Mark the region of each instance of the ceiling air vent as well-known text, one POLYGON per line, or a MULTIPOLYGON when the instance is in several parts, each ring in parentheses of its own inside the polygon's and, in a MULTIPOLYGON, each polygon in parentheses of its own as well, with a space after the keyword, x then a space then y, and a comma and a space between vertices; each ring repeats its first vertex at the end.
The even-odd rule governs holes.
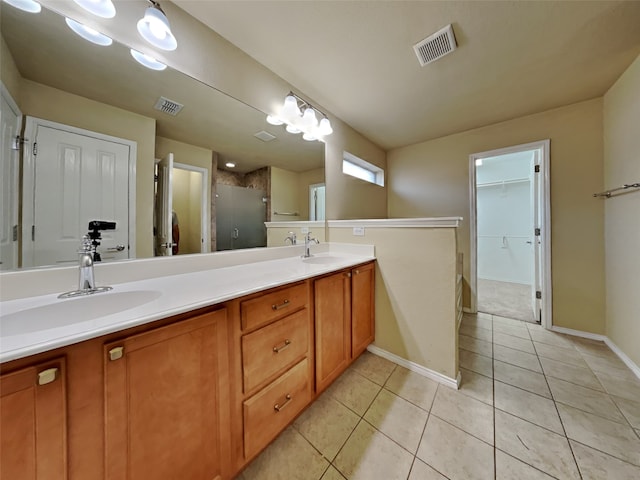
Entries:
POLYGON ((185 106, 176 102, 161 96, 156 103, 154 107, 155 109, 173 116, 176 116, 182 109, 185 106))
POLYGON ((421 41, 415 45, 413 47, 421 66, 424 66, 454 51, 457 47, 451 23, 437 32, 421 41))
POLYGON ((261 131, 254 134, 255 137, 263 141, 264 142, 268 142, 273 140, 277 137, 265 131, 261 131))

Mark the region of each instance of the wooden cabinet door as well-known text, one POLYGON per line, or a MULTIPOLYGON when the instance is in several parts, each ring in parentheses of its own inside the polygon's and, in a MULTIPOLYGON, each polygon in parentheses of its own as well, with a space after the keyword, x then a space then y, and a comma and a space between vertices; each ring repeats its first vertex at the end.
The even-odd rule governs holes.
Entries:
POLYGON ((350 362, 351 350, 351 317, 350 272, 340 272, 314 281, 315 299, 316 371, 316 389, 318 393, 323 390, 338 376, 344 371, 350 362))
POLYGON ((351 287, 352 287, 351 294, 352 308, 351 317, 352 321, 351 332, 352 339, 351 350, 352 358, 355 358, 363 352, 369 344, 373 342, 375 336, 374 325, 374 285, 375 273, 374 264, 370 263, 362 266, 357 267, 352 270, 351 287))
POLYGON ((60 358, 49 362, 39 364, 0 376, 0 478, 4 479, 37 480, 61 480, 67 478, 66 396, 65 358, 60 358))
POLYGON ((202 315, 105 345, 105 414, 106 476, 107 480, 168 479, 211 480, 229 478, 229 393, 228 348, 226 308, 202 315))

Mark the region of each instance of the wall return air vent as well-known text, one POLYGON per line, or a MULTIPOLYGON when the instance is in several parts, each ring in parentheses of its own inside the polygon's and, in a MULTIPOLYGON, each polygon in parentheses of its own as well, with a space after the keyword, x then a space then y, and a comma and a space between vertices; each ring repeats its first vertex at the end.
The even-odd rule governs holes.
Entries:
POLYGON ((451 23, 440 30, 414 45, 413 48, 422 67, 454 51, 457 46, 451 23))
POLYGON ((154 107, 155 109, 173 116, 176 116, 182 109, 185 106, 167 98, 161 96, 157 101, 154 107))

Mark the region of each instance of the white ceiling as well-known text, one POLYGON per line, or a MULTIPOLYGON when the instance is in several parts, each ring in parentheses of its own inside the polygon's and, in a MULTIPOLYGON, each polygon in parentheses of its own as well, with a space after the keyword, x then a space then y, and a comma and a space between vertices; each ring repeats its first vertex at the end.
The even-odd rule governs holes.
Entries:
POLYGON ((330 111, 385 149, 403 146, 561 106, 603 95, 640 52, 640 1, 356 1, 230 1, 172 0, 179 6, 293 85, 303 94, 330 111), (411 46, 449 23, 453 24, 458 47, 455 52, 425 67, 420 66, 411 46))

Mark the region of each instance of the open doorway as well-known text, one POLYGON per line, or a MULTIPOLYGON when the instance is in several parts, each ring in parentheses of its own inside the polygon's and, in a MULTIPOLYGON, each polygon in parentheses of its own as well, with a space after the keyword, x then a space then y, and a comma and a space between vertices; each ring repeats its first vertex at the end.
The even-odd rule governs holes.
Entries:
POLYGON ((472 310, 530 322, 542 323, 546 327, 551 327, 550 235, 549 184, 549 140, 470 155, 470 182, 472 204, 471 233, 471 270, 472 310))

